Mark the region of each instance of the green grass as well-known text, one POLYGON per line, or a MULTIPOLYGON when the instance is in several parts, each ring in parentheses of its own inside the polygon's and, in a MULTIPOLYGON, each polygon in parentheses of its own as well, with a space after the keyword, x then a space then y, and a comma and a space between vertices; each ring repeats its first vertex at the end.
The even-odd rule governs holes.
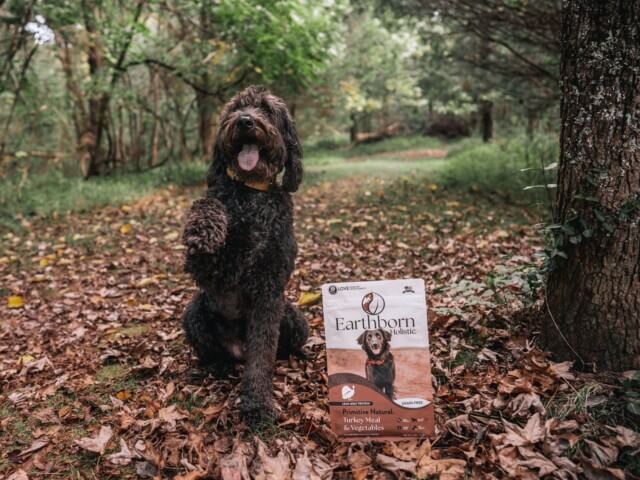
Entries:
POLYGON ((352 176, 361 176, 386 178, 408 176, 422 176, 437 173, 446 163, 446 159, 426 159, 411 161, 384 158, 354 162, 347 162, 340 158, 331 158, 325 163, 307 166, 305 172, 307 185, 324 181, 329 181, 352 176))
POLYGON ((448 144, 445 141, 434 137, 427 137, 419 135, 411 136, 400 136, 379 142, 358 145, 345 151, 346 157, 350 157, 382 154, 382 153, 399 151, 417 149, 428 149, 443 148, 448 144))
POLYGON ((452 367, 456 367, 462 365, 468 368, 472 367, 476 360, 477 360, 478 354, 477 352, 470 350, 462 350, 457 353, 455 358, 452 363, 452 367))
POLYGON ((60 171, 54 171, 44 174, 33 175, 22 181, 18 176, 7 179, 0 184, 0 227, 17 227, 16 214, 27 216, 35 215, 42 216, 73 211, 86 211, 105 205, 117 205, 132 201, 157 189, 171 184, 185 186, 202 183, 208 166, 195 162, 184 162, 179 164, 172 164, 146 172, 121 174, 100 178, 94 178, 86 181, 79 177, 64 177, 60 171))
MULTIPOLYGON (((157 168, 148 172, 119 174, 85 181, 77 176, 66 176, 56 169, 46 173, 32 174, 25 179, 18 175, 10 176, 0 184, 0 227, 19 228, 19 216, 49 216, 55 213, 83 212, 107 205, 120 205, 137 199, 167 185, 189 186, 203 183, 208 165, 198 162, 183 162, 157 168)), ((393 152, 402 150, 439 147, 444 144, 437 139, 416 136, 412 137, 400 137, 377 143, 349 148, 333 149, 321 148, 319 142, 306 149, 305 162, 310 183, 320 180, 372 173, 381 175, 408 174, 419 171, 430 171, 438 166, 437 161, 429 159, 410 162, 396 159, 393 152), (377 154, 375 161, 356 158, 377 154), (389 155, 379 155, 389 151, 389 155)))
MULTIPOLYGON (((306 185, 348 177, 421 178, 457 189, 505 194, 510 199, 521 203, 548 202, 550 197, 544 188, 522 191, 527 185, 540 185, 554 182, 555 170, 546 170, 544 179, 539 167, 555 161, 557 157, 556 141, 550 137, 542 137, 531 143, 520 136, 507 140, 496 140, 490 144, 484 144, 473 138, 452 143, 430 137, 407 136, 394 138, 380 142, 350 147, 343 137, 321 141, 310 142, 305 148, 306 185), (447 158, 425 154, 424 149, 449 149, 447 158), (525 168, 532 168, 524 173, 520 171, 525 168), (410 156, 404 153, 409 150, 413 151, 410 156)), ((182 162, 161 167, 148 172, 121 174, 85 181, 78 177, 69 177, 56 170, 47 173, 33 174, 24 180, 18 175, 9 177, 0 184, 0 230, 4 228, 20 229, 20 216, 49 216, 55 213, 88 211, 106 205, 117 206, 137 199, 167 185, 189 186, 203 183, 208 165, 198 162, 182 162)))
POLYGON ((555 183, 556 171, 552 164, 558 161, 559 153, 557 139, 553 136, 547 135, 528 141, 523 135, 507 139, 498 139, 485 145, 477 139, 466 139, 450 149, 447 166, 442 171, 442 180, 448 185, 501 194, 515 200, 529 203, 533 201, 546 202, 554 192, 541 187, 555 183), (543 167, 549 168, 543 171, 543 167))
POLYGON ((422 176, 426 174, 432 174, 442 168, 447 161, 441 157, 416 156, 410 159, 403 158, 403 153, 409 150, 440 149, 446 148, 447 144, 441 140, 432 137, 414 136, 394 138, 380 142, 336 149, 320 148, 312 145, 305 157, 305 165, 306 183, 311 184, 323 181, 332 181, 343 177, 356 176, 379 177, 383 178, 407 176, 422 176))

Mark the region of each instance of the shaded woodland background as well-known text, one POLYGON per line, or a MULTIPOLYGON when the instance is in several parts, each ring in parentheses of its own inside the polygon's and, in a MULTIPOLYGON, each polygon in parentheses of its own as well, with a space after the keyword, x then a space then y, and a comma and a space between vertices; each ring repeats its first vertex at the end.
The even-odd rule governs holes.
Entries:
POLYGON ((432 134, 452 138, 478 133, 486 142, 498 133, 524 132, 528 137, 557 128, 559 37, 559 2, 428 2, 366 2, 339 0, 308 3, 300 0, 219 2, 142 0, 133 2, 73 0, 54 2, 2 1, 2 69, 0 73, 0 155, 3 174, 28 176, 48 172, 87 177, 153 169, 165 165, 210 158, 219 109, 234 92, 250 83, 263 83, 286 99, 307 142, 330 146, 408 134, 432 134))

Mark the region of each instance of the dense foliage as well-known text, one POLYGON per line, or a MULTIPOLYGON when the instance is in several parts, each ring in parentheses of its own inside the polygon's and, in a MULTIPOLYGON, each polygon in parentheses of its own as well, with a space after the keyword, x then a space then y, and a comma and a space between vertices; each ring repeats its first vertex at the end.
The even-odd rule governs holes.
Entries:
MULTIPOLYGON (((195 158, 211 158, 218 110, 236 90, 250 83, 263 83, 287 99, 304 137, 350 136, 352 142, 364 141, 379 132, 391 134, 428 132, 452 137, 467 134, 478 124, 489 139, 494 116, 505 126, 523 125, 547 112, 550 102, 527 102, 523 109, 523 90, 536 99, 556 95, 544 81, 536 87, 499 68, 489 77, 468 59, 485 57, 481 38, 461 32, 459 19, 447 9, 416 7, 407 2, 375 3, 341 0, 310 2, 306 0, 251 0, 211 2, 200 0, 65 0, 57 2, 11 0, 0 3, 0 37, 4 59, 0 75, 0 170, 28 177, 33 171, 56 169, 67 175, 98 176, 120 171, 140 171, 195 158)), ((502 33, 500 49, 492 48, 493 58, 511 49, 508 40, 522 45, 521 36, 509 39, 502 33)), ((544 68, 553 70, 554 54, 547 51, 533 55, 544 60, 544 68)), ((542 13, 530 9, 532 29, 544 19, 542 13)))

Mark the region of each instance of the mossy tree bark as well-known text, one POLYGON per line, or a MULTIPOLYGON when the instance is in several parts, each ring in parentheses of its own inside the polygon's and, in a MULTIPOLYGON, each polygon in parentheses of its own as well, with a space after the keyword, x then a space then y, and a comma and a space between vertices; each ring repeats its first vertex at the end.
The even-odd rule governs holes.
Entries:
POLYGON ((577 359, 590 368, 617 370, 640 369, 640 0, 569 0, 564 3, 563 15, 561 71, 562 85, 560 156, 554 232, 555 254, 552 258, 547 285, 547 309, 544 330, 545 342, 558 357, 577 359))

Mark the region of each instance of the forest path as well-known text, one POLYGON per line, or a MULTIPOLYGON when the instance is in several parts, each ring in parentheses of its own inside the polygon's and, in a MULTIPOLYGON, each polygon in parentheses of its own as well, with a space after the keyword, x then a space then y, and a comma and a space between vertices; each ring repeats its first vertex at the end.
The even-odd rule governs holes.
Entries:
MULTIPOLYGON (((576 411, 564 409, 561 417, 551 418, 572 394, 594 383, 590 378, 575 380, 567 364, 552 363, 531 341, 534 326, 514 320, 529 300, 529 274, 541 249, 541 239, 521 210, 447 190, 427 179, 402 180, 349 178, 309 185, 296 197, 296 231, 301 252, 286 295, 295 302, 303 292, 317 292, 323 282, 413 277, 424 278, 429 294, 431 351, 435 390, 437 433, 433 443, 364 443, 355 448, 337 442, 329 427, 322 312, 319 304, 301 306, 312 328, 307 358, 278 362, 274 386, 276 401, 282 413, 277 427, 256 437, 248 432, 238 417, 238 375, 218 381, 196 368, 178 321, 194 289, 192 281, 181 271, 182 247, 179 239, 185 211, 202 189, 166 189, 128 205, 48 220, 34 220, 25 235, 5 234, 0 253, 0 281, 3 299, 0 317, 0 476, 23 470, 31 478, 173 478, 248 478, 280 471, 270 478, 331 478, 364 478, 367 471, 388 479, 391 472, 414 472, 423 478, 443 471, 458 479, 467 471, 473 479, 498 470, 514 475, 579 468, 561 453, 568 447, 560 438, 583 439, 576 411)), ((622 433, 601 429, 600 444, 613 446, 622 433)))
POLYGON ((315 156, 311 154, 305 160, 305 172, 310 183, 327 182, 354 177, 382 178, 391 179, 403 176, 417 177, 415 176, 436 175, 446 164, 447 148, 412 148, 408 149, 389 150, 375 153, 347 156, 343 154, 333 156, 329 155, 315 156))
POLYGON ((385 159, 390 158, 398 160, 417 160, 431 158, 439 159, 447 157, 448 149, 444 148, 420 148, 416 149, 381 152, 369 155, 360 155, 348 158, 348 161, 362 161, 374 159, 385 159))

